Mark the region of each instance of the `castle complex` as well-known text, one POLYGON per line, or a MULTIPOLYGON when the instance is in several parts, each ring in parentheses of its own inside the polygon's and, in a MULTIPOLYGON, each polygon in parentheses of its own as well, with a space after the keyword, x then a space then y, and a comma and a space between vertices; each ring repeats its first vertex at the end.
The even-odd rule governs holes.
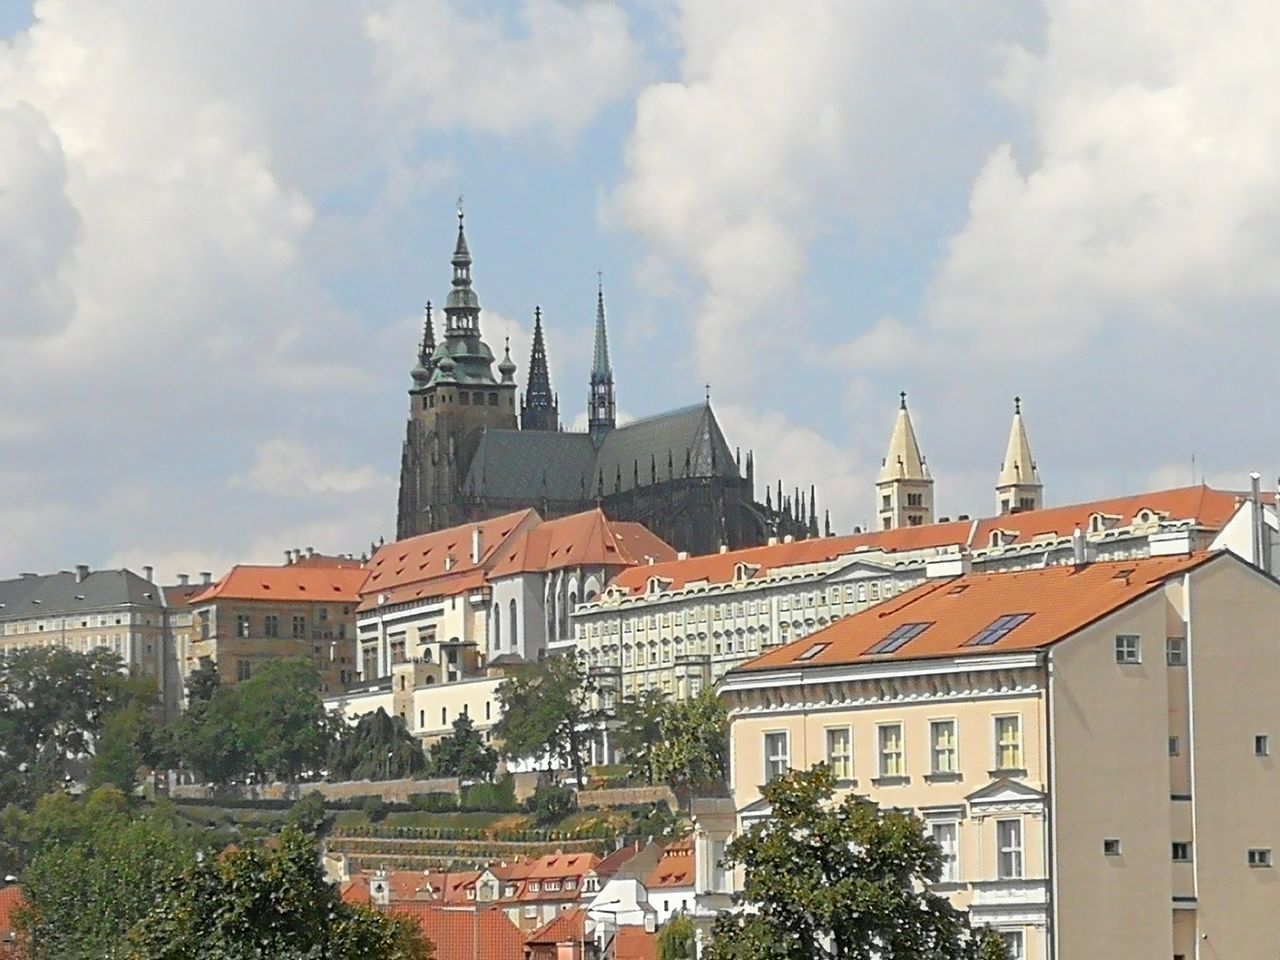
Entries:
POLYGON ((611 520, 640 522, 679 550, 696 554, 760 544, 772 536, 810 537, 820 534, 812 490, 807 505, 801 492, 761 504, 754 500, 754 455, 748 451, 745 462, 728 443, 708 401, 619 426, 602 287, 597 294, 594 349, 588 396, 588 430, 584 433, 562 429, 557 395, 551 386, 541 312, 536 312, 530 365, 523 395, 519 397, 509 345, 494 374, 495 356, 481 335, 479 298, 472 286, 472 259, 460 214, 443 340, 436 342, 430 304, 416 364, 411 371, 410 411, 402 455, 397 540, 532 507, 546 520, 601 507, 611 520))

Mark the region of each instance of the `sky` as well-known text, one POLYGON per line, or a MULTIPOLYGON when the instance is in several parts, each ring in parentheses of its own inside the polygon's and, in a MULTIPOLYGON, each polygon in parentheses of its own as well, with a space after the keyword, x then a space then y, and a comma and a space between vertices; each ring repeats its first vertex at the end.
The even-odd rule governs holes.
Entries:
POLYGON ((162 577, 280 559, 292 547, 358 554, 394 531, 399 457, 422 306, 447 294, 457 199, 463 196, 484 334, 497 354, 508 336, 522 378, 534 306, 543 308, 553 380, 566 426, 583 418, 597 271, 603 274, 620 410, 636 417, 703 400, 705 383, 731 444, 756 451, 758 484, 814 485, 838 532, 868 522, 873 484, 903 389, 935 482, 938 515, 991 513, 1015 395, 1019 395, 1050 505, 1203 481, 1236 488, 1280 470, 1271 413, 1280 401, 1280 97, 1280 6, 1269 0, 874 2, 870 0, 274 0, 0 0, 0 576, 70 567, 154 564, 162 577))

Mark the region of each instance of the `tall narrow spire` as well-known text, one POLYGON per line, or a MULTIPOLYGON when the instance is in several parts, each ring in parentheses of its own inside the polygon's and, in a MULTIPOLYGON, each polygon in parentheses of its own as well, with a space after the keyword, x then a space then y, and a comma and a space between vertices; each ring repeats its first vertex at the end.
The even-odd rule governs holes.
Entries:
POLYGON ((424 387, 429 383, 434 365, 433 356, 436 346, 432 318, 432 305, 428 300, 425 306, 425 315, 423 332, 418 351, 416 364, 411 371, 411 377, 416 388, 424 387))
POLYGON ((446 336, 467 335, 479 335, 479 323, 480 303, 472 285, 471 270, 472 260, 465 234, 465 216, 459 199, 458 215, 458 234, 451 262, 453 269, 452 286, 446 304, 446 336))
POLYGON ((996 484, 998 511, 1003 514, 1018 511, 1036 510, 1043 506, 1043 487, 1035 460, 1032 455, 1025 425, 1021 411, 1021 397, 1014 397, 1014 413, 1009 435, 1005 457, 996 484))
POLYGON ((876 485, 878 501, 877 505, 881 530, 932 523, 933 515, 933 482, 918 443, 903 391, 900 395, 900 404, 889 445, 876 485))
POLYGON ((521 430, 556 431, 559 426, 558 406, 551 385, 540 306, 535 308, 534 327, 528 377, 524 396, 521 403, 521 430))
POLYGON ((616 424, 616 406, 613 377, 609 356, 602 281, 602 276, 598 276, 597 308, 596 315, 594 353, 590 382, 588 411, 589 431, 593 443, 599 446, 606 434, 613 430, 616 424))

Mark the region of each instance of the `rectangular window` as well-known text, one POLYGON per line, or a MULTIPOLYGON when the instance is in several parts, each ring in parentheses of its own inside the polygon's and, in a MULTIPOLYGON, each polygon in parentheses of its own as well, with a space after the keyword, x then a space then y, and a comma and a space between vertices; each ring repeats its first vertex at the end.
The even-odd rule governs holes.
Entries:
POLYGON ((998 934, 1004 943, 1009 960, 1025 960, 1025 943, 1023 931, 1002 931, 998 934))
POLYGON ((867 654, 890 654, 896 652, 931 626, 932 622, 910 623, 900 625, 894 629, 880 641, 868 650, 867 654))
POLYGON ((237 636, 240 638, 247 638, 250 636, 251 626, 250 616, 246 614, 238 614, 236 618, 237 626, 237 636))
POLYGON ((1261 757, 1266 757, 1270 755, 1269 740, 1269 736, 1265 735, 1255 735, 1254 740, 1254 751, 1256 756, 1261 757))
POLYGON ((1115 661, 1119 664, 1137 664, 1141 662, 1140 649, 1140 638, 1136 635, 1117 635, 1115 639, 1115 661))
POLYGON ((826 729, 826 747, 827 761, 831 767, 833 774, 837 780, 851 780, 853 776, 852 767, 851 728, 847 727, 826 729))
POLYGON ((1031 614, 1021 613, 1002 615, 972 638, 967 645, 986 646, 995 644, 1031 617, 1031 614))
POLYGON ((250 679, 252 670, 250 661, 244 660, 237 660, 236 665, 236 675, 238 681, 245 681, 250 679))
POLYGON ((1172 666, 1185 666, 1186 662, 1186 653, 1185 638, 1181 637, 1166 637, 1166 655, 1167 665, 1172 666))
POLYGON ((292 617, 292 638, 299 639, 306 637, 306 624, 305 617, 296 615, 292 617))
POLYGON ((785 775, 789 768, 789 753, 788 734, 784 732, 771 732, 764 735, 765 756, 765 783, 770 782, 777 778, 785 775))
POLYGON ((1171 844, 1171 854, 1173 862, 1190 862, 1192 859, 1192 844, 1188 841, 1176 841, 1171 844))
POLYGON ((956 721, 952 720, 939 720, 930 722, 931 762, 931 773, 937 775, 949 775, 957 773, 956 721))
POLYGON ((1023 767, 1020 716, 995 717, 995 735, 997 768, 1001 770, 1017 770, 1023 767))
POLYGON ((932 838, 938 845, 942 853, 943 863, 940 882, 948 883, 959 882, 960 877, 958 866, 958 824, 954 822, 934 822, 929 825, 932 838))
POLYGON ((1022 821, 1019 819, 997 820, 998 872, 998 879, 1020 879, 1023 875, 1023 844, 1022 821))
POLYGON ((1180 738, 1175 736, 1171 736, 1168 738, 1169 744, 1169 755, 1171 757, 1180 755, 1180 738))
POLYGON ((1121 856, 1121 841, 1117 838, 1110 838, 1103 841, 1103 851, 1105 856, 1121 856))
POLYGON ((879 775, 883 778, 904 777, 905 773, 903 747, 903 730, 900 724, 881 725, 878 729, 879 753, 879 775))
POLYGON ((275 638, 279 636, 279 616, 274 614, 270 614, 265 616, 264 625, 264 633, 267 638, 275 638))
POLYGON ((1270 848, 1253 848, 1248 850, 1247 855, 1247 862, 1249 867, 1254 868, 1268 868, 1272 867, 1272 852, 1270 848))

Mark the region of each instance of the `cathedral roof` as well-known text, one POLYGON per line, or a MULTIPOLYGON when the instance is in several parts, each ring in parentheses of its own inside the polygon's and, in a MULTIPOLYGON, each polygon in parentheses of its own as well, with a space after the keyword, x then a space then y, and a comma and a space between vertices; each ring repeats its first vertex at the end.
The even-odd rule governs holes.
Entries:
POLYGON ((906 396, 904 392, 895 423, 888 450, 878 477, 878 482, 887 482, 897 480, 929 480, 928 472, 923 459, 906 404, 906 396))
POLYGON ((733 455, 709 404, 698 404, 629 423, 613 430, 604 437, 595 465, 595 477, 603 476, 605 494, 612 494, 620 472, 622 491, 633 489, 637 471, 642 486, 650 482, 652 468, 660 481, 667 478, 669 454, 675 478, 692 477, 707 478, 712 477, 735 478, 740 475, 733 455), (686 457, 690 468, 686 472, 686 457))
POLYGON ((1015 398, 1015 409, 1006 452, 997 483, 997 487, 1020 485, 1041 485, 1038 470, 1030 449, 1029 441, 1020 408, 1020 399, 1015 398))
POLYGON ((462 487, 463 491, 491 499, 537 503, 541 500, 582 502, 591 498, 595 490, 593 464, 596 453, 588 434, 552 431, 490 430, 480 435, 462 487))

